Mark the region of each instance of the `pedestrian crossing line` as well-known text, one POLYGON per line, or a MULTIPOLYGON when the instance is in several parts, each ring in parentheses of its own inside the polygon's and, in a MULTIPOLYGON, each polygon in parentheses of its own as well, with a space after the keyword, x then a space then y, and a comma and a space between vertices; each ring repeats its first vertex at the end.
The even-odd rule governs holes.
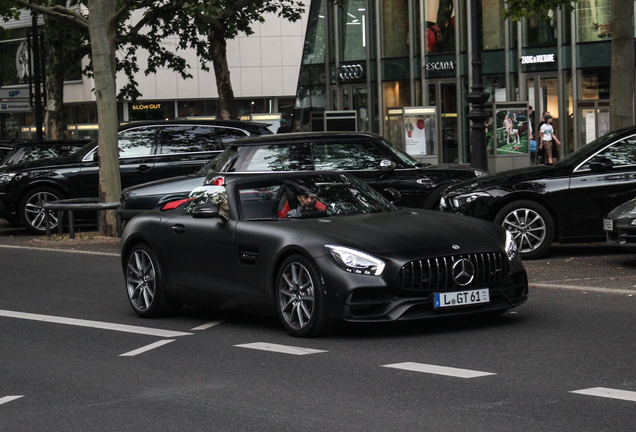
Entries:
POLYGON ((162 340, 148 345, 129 352, 122 354, 119 355, 121 356, 135 356, 151 350, 175 341, 175 339, 171 339, 169 340, 162 340))
POLYGON ((491 375, 496 375, 496 373, 485 372, 456 368, 411 362, 405 362, 401 363, 391 364, 381 366, 383 367, 399 369, 417 372, 463 378, 473 378, 491 375))
POLYGON ((7 396, 0 398, 0 405, 13 401, 20 398, 25 397, 22 395, 18 395, 14 396, 7 396))
POLYGON ((601 397, 636 402, 636 392, 632 391, 621 390, 602 387, 596 387, 587 389, 572 391, 570 393, 582 394, 585 395, 601 397))
POLYGON ((239 347, 258 350, 274 352, 287 354, 298 355, 303 355, 320 353, 324 353, 329 351, 298 347, 275 344, 260 342, 257 343, 254 343, 235 345, 235 347, 239 347))

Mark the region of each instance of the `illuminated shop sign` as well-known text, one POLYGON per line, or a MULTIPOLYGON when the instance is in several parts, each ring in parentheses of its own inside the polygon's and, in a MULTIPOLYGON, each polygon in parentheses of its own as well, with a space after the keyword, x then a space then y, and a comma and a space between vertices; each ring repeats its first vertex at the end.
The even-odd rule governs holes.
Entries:
POLYGON ((161 109, 161 104, 135 104, 137 105, 132 105, 132 109, 135 110, 157 110, 161 109))
POLYGON ((426 63, 425 68, 428 71, 455 70, 455 66, 453 61, 447 61, 443 62, 442 61, 438 62, 432 62, 426 63))
POLYGON ((546 54, 542 55, 536 55, 522 56, 521 61, 522 64, 549 63, 552 63, 556 61, 555 56, 555 54, 546 54))
POLYGON ((343 65, 339 67, 339 76, 341 80, 345 80, 358 79, 362 78, 364 71, 362 65, 358 64, 354 65, 343 65))

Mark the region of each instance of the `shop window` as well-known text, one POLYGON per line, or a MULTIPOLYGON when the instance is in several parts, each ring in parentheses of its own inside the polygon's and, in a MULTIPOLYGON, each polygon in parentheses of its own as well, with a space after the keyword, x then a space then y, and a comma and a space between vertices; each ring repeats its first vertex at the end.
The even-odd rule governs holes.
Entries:
POLYGON ((455 52, 455 12, 453 0, 426 0, 426 49, 428 53, 440 53, 455 52))
POLYGON ((218 100, 199 100, 195 101, 178 101, 178 116, 181 117, 214 116, 217 115, 218 107, 218 100))
POLYGON ((484 87, 484 91, 489 93, 490 95, 488 102, 501 101, 507 101, 505 75, 491 75, 483 77, 484 87))
POLYGON ((388 58, 403 57, 407 57, 409 53, 409 27, 408 4, 408 0, 384 0, 382 3, 382 26, 384 33, 382 40, 383 44, 383 57, 388 58))
POLYGON ((503 49, 505 44, 505 28, 506 22, 502 17, 501 12, 505 6, 504 0, 482 0, 482 17, 483 39, 483 50, 503 49))
POLYGON ((325 49, 326 45, 325 30, 325 22, 324 1, 320 0, 316 1, 311 1, 307 29, 304 48, 302 64, 320 64, 325 62, 325 49))
POLYGON ((578 79, 579 87, 577 92, 579 100, 610 99, 610 82, 611 68, 598 68, 600 69, 586 70, 578 70, 578 79))
POLYGON ((576 4, 577 22, 577 32, 578 42, 591 42, 611 39, 610 26, 610 0, 582 0, 576 4))
POLYGON ((364 0, 346 0, 339 3, 339 7, 338 11, 339 15, 340 45, 339 43, 341 57, 342 61, 353 61, 366 59, 366 49, 368 41, 366 39, 366 29, 368 25, 367 13, 364 0))
POLYGON ((527 19, 525 30, 524 47, 538 47, 556 45, 557 43, 557 12, 552 10, 548 12, 548 18, 544 19, 539 16, 538 15, 527 19))

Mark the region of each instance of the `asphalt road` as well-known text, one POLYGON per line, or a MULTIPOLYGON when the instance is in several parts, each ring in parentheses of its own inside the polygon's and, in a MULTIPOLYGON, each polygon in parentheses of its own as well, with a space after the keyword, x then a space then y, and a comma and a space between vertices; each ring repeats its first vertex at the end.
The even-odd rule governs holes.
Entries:
POLYGON ((321 339, 297 339, 286 335, 277 319, 191 308, 174 317, 155 320, 140 320, 128 305, 115 244, 55 245, 15 233, 0 233, 0 431, 319 431, 340 430, 363 431, 633 431, 636 408, 636 389, 634 327, 636 320, 635 255, 605 247, 557 248, 545 259, 526 263, 532 283, 531 296, 526 304, 495 319, 423 322, 393 325, 348 325, 321 339))

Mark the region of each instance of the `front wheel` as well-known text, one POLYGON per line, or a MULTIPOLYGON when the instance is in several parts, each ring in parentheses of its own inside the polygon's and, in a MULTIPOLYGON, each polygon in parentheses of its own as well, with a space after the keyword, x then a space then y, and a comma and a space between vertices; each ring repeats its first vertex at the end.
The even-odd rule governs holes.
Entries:
POLYGON ((292 335, 298 337, 314 337, 323 334, 328 326, 328 318, 326 313, 325 296, 322 289, 319 276, 313 264, 306 258, 301 255, 292 255, 284 261, 278 273, 276 281, 276 297, 278 314, 285 329, 292 335))
MULTIPOLYGON (((45 211, 43 207, 44 203, 56 201, 62 199, 62 195, 58 190, 48 187, 40 187, 31 190, 24 196, 20 203, 19 210, 19 216, 22 223, 27 230, 32 233, 38 235, 42 235, 46 233, 45 211)), ((49 212, 50 220, 50 226, 51 230, 55 229, 61 221, 58 220, 56 211, 49 212)))
POLYGON ((131 249, 127 256, 125 274, 126 288, 129 301, 134 311, 140 316, 147 318, 159 317, 175 313, 180 309, 181 305, 171 301, 167 295, 164 288, 160 269, 153 251, 146 244, 138 244, 131 249))
POLYGON ((554 234, 554 223, 551 215, 547 209, 541 205, 533 201, 527 200, 520 200, 507 205, 500 210, 495 219, 495 223, 499 224, 512 233, 517 245, 521 258, 529 260, 538 258, 547 252, 551 245, 554 234))

